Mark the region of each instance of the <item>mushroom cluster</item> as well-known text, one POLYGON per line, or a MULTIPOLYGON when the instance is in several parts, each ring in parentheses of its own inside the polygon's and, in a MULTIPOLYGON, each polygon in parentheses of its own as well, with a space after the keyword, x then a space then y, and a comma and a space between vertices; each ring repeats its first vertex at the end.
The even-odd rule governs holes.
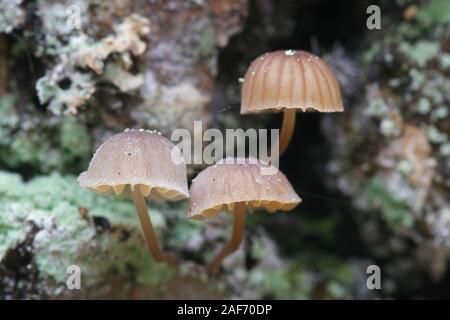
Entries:
MULTIPOLYGON (((146 241, 153 258, 158 262, 167 261, 167 257, 161 249, 151 222, 146 203, 145 196, 158 201, 166 200, 173 201, 181 200, 189 197, 187 182, 186 166, 184 162, 176 164, 172 161, 173 152, 179 152, 173 143, 158 132, 145 130, 127 130, 112 136, 98 148, 89 165, 88 170, 80 174, 78 180, 81 186, 100 193, 131 196, 137 211, 146 241)), ((178 158, 182 159, 181 152, 178 158)))
MULTIPOLYGON (((292 210, 302 201, 284 174, 270 164, 254 158, 225 158, 199 173, 188 191, 186 168, 183 156, 176 146, 158 132, 140 129, 128 129, 111 137, 99 147, 92 159, 86 172, 81 173, 78 179, 81 186, 100 193, 131 196, 135 205, 149 250, 155 260, 161 262, 168 262, 168 257, 161 248, 151 222, 145 199, 176 201, 189 198, 187 217, 196 220, 213 218, 222 211, 230 211, 234 217, 233 231, 230 241, 212 260, 208 266, 208 272, 211 276, 218 271, 223 260, 239 248, 244 235, 245 211, 255 209, 262 209, 271 212, 292 210), (274 174, 263 174, 270 171, 274 174)), ((290 143, 295 126, 296 111, 343 112, 342 101, 338 82, 332 71, 322 59, 304 51, 285 50, 267 53, 254 60, 246 73, 242 90, 241 114, 283 111, 284 115, 279 145, 273 145, 271 155, 277 147, 283 153, 290 143)))

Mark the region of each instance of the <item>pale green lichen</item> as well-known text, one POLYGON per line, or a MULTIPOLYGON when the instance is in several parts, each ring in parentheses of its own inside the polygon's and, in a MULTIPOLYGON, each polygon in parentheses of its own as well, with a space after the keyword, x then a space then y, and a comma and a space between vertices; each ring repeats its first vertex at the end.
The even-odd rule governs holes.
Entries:
POLYGON ((401 128, 392 120, 387 118, 388 119, 383 119, 380 124, 380 131, 384 136, 389 137, 395 137, 399 136, 401 132, 401 128))
POLYGON ((390 110, 390 108, 384 100, 380 98, 370 100, 366 111, 366 114, 378 118, 382 118, 388 114, 390 110))
POLYGON ((86 127, 80 120, 74 117, 70 116, 66 116, 62 119, 59 134, 59 140, 64 152, 69 153, 69 158, 75 158, 83 160, 86 162, 89 157, 91 149, 91 139, 86 127))
POLYGON ((36 84, 36 89, 40 103, 48 105, 49 110, 58 115, 62 114, 64 112, 71 114, 75 114, 80 107, 84 106, 94 93, 96 89, 92 76, 89 74, 75 71, 70 73, 70 83, 69 88, 63 88, 55 81, 51 80, 51 76, 46 76, 39 79, 36 84))
POLYGON ((450 23, 450 2, 446 0, 432 0, 423 4, 418 11, 417 18, 420 24, 424 26, 429 28, 441 24, 450 23))
POLYGON ((409 71, 409 75, 411 80, 411 82, 410 86, 412 90, 418 90, 425 84, 427 79, 425 74, 417 69, 414 68, 409 71))
MULTIPOLYGON (((74 177, 63 177, 57 174, 33 179, 25 184, 18 175, 5 172, 0 172, 0 248, 0 262, 6 251, 14 248, 29 235, 33 237, 33 252, 40 278, 53 280, 59 287, 65 283, 67 266, 75 264, 80 266, 83 273, 83 284, 89 287, 93 286, 112 270, 124 277, 132 266, 137 282, 153 286, 168 279, 172 272, 170 268, 154 262, 138 232, 139 224, 135 209, 130 201, 98 195, 80 188, 74 177), (121 240, 121 234, 110 230, 98 233, 91 217, 102 217, 108 221, 113 228, 120 228, 130 233, 129 239, 121 240), (80 210, 86 210, 87 216, 80 215, 80 210), (37 228, 34 235, 31 230, 32 225, 37 228)), ((159 230, 164 224, 164 220, 159 212, 153 208, 154 225, 159 230)))
POLYGON ((259 297, 273 299, 308 299, 312 296, 314 287, 318 284, 317 281, 319 280, 326 284, 326 298, 337 299, 341 299, 349 296, 349 287, 351 282, 355 277, 355 272, 350 269, 348 265, 333 257, 324 255, 320 255, 320 259, 313 253, 305 254, 305 257, 300 260, 293 261, 280 268, 260 267, 250 272, 248 280, 248 284, 252 291, 257 292, 259 297), (313 274, 312 269, 315 268, 320 270, 319 274, 313 274))
POLYGON ((435 42, 424 41, 420 41, 413 45, 405 42, 400 44, 400 50, 406 57, 408 59, 414 64, 420 67, 425 67, 428 62, 437 57, 440 49, 440 45, 435 42))
POLYGON ((33 106, 26 106, 25 112, 17 113, 16 100, 12 95, 6 95, 0 98, 0 162, 4 167, 12 169, 25 168, 29 173, 40 172, 49 172, 53 170, 58 170, 68 172, 77 172, 81 169, 86 167, 91 154, 91 139, 85 124, 81 119, 68 116, 57 119, 46 117, 39 113, 33 113, 33 106))
POLYGON ((434 108, 434 109, 431 115, 431 120, 434 122, 443 119, 447 118, 449 114, 449 111, 447 106, 441 106, 434 108))
POLYGON ((450 54, 448 53, 440 53, 439 57, 438 55, 438 60, 441 67, 445 70, 449 70, 450 68, 450 54))
POLYGON ((440 150, 440 154, 445 157, 450 157, 450 142, 448 142, 446 143, 441 145, 440 150))
POLYGON ((414 166, 412 162, 405 159, 403 159, 397 164, 397 168, 402 175, 407 176, 414 170, 414 166))
POLYGON ((368 182, 363 190, 362 194, 371 207, 380 210, 381 213, 389 227, 393 228, 404 227, 409 227, 413 224, 414 220, 411 214, 410 209, 406 203, 387 190, 385 186, 381 180, 377 178, 373 178, 368 182))
POLYGON ((427 98, 421 97, 423 98, 420 98, 417 104, 417 111, 422 114, 428 114, 432 108, 431 103, 427 98))
POLYGON ((205 57, 212 54, 216 47, 216 39, 214 30, 212 24, 211 26, 207 20, 200 20, 193 24, 192 28, 193 28, 192 34, 194 35, 194 40, 195 44, 194 46, 196 49, 197 54, 201 57, 205 57))
POLYGON ((10 33, 16 28, 23 24, 25 20, 25 11, 21 8, 22 0, 17 0, 13 1, 7 0, 0 0, 0 33, 10 33))
MULTIPOLYGON (((129 71, 133 64, 132 55, 137 56, 142 54, 146 47, 146 43, 140 39, 149 32, 149 23, 147 19, 136 15, 127 16, 123 22, 114 27, 114 34, 99 40, 90 37, 81 29, 71 36, 68 34, 74 31, 60 21, 62 16, 61 5, 57 3, 45 6, 46 10, 38 11, 44 22, 44 26, 47 31, 45 41, 36 50, 36 56, 49 57, 55 60, 53 68, 47 70, 47 74, 36 82, 36 89, 41 104, 48 104, 48 109, 56 115, 67 114, 76 114, 80 108, 86 105, 96 91, 99 81, 108 81, 119 87, 123 93, 137 88, 144 82, 141 74, 134 75, 129 71), (108 66, 106 75, 102 77, 106 63, 108 66), (49 22, 56 19, 56 23, 49 22), (66 82, 64 87, 60 84, 66 82)), ((68 16, 65 12, 63 16, 68 16)))
POLYGON ((431 143, 437 144, 441 144, 447 142, 448 138, 446 134, 442 132, 437 128, 434 126, 428 126, 426 131, 428 139, 431 143))

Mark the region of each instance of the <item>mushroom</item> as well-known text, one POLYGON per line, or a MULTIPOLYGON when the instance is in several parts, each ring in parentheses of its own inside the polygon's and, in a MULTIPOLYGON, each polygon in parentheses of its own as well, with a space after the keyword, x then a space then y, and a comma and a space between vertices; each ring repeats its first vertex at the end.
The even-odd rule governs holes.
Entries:
POLYGON ((253 158, 226 158, 200 172, 193 182, 190 189, 191 197, 188 204, 188 217, 194 219, 214 218, 223 208, 234 213, 234 220, 233 231, 231 239, 223 249, 212 261, 208 266, 208 273, 211 275, 217 272, 223 260, 229 255, 238 249, 243 237, 246 208, 262 208, 270 212, 274 212, 278 210, 288 211, 296 207, 301 201, 284 174, 277 169, 273 175, 261 174, 269 165, 253 158))
POLYGON ((128 129, 123 132, 113 135, 97 149, 86 171, 80 174, 78 181, 81 186, 100 193, 131 196, 138 214, 145 238, 150 251, 154 259, 159 262, 166 261, 166 257, 161 248, 151 222, 146 203, 144 197, 149 197, 155 200, 165 200, 176 201, 189 197, 187 182, 186 166, 179 151, 173 143, 164 137, 159 132, 140 129, 128 129), (174 162, 172 156, 180 156, 174 162))
POLYGON ((241 102, 241 114, 272 112, 284 112, 278 151, 280 155, 286 150, 291 140, 294 131, 297 111, 340 112, 344 111, 339 85, 333 72, 323 60, 312 54, 304 51, 286 50, 281 50, 264 54, 253 61, 246 73, 243 84, 241 102))

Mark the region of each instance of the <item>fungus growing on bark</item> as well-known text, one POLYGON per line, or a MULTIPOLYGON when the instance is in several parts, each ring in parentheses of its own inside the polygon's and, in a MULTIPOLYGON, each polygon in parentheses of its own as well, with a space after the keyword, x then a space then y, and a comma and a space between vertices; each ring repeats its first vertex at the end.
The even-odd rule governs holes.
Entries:
POLYGON ((286 50, 267 53, 259 57, 252 62, 245 76, 242 89, 241 104, 241 114, 272 112, 283 112, 284 114, 279 143, 280 155, 286 150, 291 140, 294 131, 297 111, 338 112, 344 111, 339 85, 333 72, 323 60, 312 54, 304 51, 286 50))
POLYGON ((245 212, 247 208, 262 208, 270 212, 274 212, 278 210, 287 211, 296 207, 301 201, 284 174, 278 170, 272 175, 260 174, 268 165, 252 158, 226 158, 200 172, 190 187, 191 196, 188 206, 188 217, 194 219, 214 218, 220 211, 224 209, 234 213, 234 222, 232 238, 224 248, 212 261, 207 268, 210 275, 217 272, 223 260, 229 255, 238 249, 244 233, 245 212))
POLYGON ((145 130, 128 129, 113 136, 106 141, 98 148, 91 161, 88 170, 80 174, 78 180, 81 186, 104 194, 131 195, 138 214, 145 237, 150 251, 155 260, 160 262, 165 261, 166 257, 159 244, 148 213, 145 197, 149 197, 155 200, 163 200, 176 201, 189 197, 187 183, 186 166, 180 153, 176 146, 158 132, 145 130), (172 158, 174 154, 180 156, 176 165, 172 158))

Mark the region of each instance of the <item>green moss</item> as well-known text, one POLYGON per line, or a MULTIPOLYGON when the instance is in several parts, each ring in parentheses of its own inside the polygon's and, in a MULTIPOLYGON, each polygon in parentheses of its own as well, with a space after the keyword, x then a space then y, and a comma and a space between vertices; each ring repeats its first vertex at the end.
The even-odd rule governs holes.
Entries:
MULTIPOLYGON (((41 278, 49 278, 62 286, 67 276, 66 270, 69 265, 75 264, 81 266, 84 286, 94 286, 107 274, 113 273, 119 276, 134 277, 137 283, 156 285, 171 277, 174 271, 164 265, 155 263, 148 253, 147 248, 140 234, 139 224, 135 209, 130 200, 98 195, 79 187, 75 177, 55 174, 35 178, 25 184, 18 175, 0 171, 0 253, 0 261, 8 248, 13 248, 30 234, 32 225, 37 227, 33 239, 34 258, 41 278), (93 217, 104 217, 111 225, 112 229, 108 229, 103 232, 98 232, 93 222, 93 217), (80 214, 80 210, 87 211, 87 218, 80 214), (130 234, 127 239, 123 239, 123 231, 130 234)), ((159 229, 165 223, 161 214, 152 209, 155 228, 159 229)))
POLYGON ((450 2, 446 0, 431 0, 420 6, 418 11, 417 18, 420 24, 426 27, 431 27, 439 24, 450 23, 450 2))
POLYGON ((193 29, 192 33, 194 36, 194 40, 196 51, 198 56, 202 57, 206 57, 210 55, 214 52, 216 45, 216 41, 215 34, 214 30, 207 20, 200 20, 193 24, 193 29))
POLYGON ((326 285, 327 290, 326 294, 326 298, 339 299, 349 296, 349 286, 355 275, 345 262, 331 256, 309 252, 304 255, 300 260, 290 262, 285 266, 278 268, 257 268, 251 272, 248 281, 253 290, 259 294, 261 298, 288 299, 307 299, 312 297, 314 287, 318 284, 318 280, 326 285), (315 275, 313 270, 320 270, 315 275))
POLYGON ((428 126, 426 130, 426 133, 429 141, 434 144, 440 144, 444 143, 448 141, 448 139, 447 135, 434 126, 428 126))
POLYGON ((428 62, 437 57, 440 49, 440 44, 436 42, 428 41, 419 41, 418 43, 412 44, 406 42, 400 43, 400 51, 411 63, 420 67, 425 67, 428 62))
POLYGON ((401 129, 393 120, 386 118, 387 119, 383 119, 380 124, 380 131, 384 136, 389 137, 396 137, 400 135, 401 131, 401 129))
POLYGON ((392 228, 405 227, 410 227, 413 223, 413 219, 411 211, 406 203, 401 200, 396 198, 394 194, 390 193, 384 185, 383 182, 376 178, 369 180, 362 192, 364 197, 371 207, 380 210, 381 213, 388 226, 392 228))
POLYGON ((91 139, 86 127, 80 120, 72 116, 66 116, 62 118, 59 134, 59 142, 61 146, 64 151, 64 157, 68 163, 75 161, 82 160, 82 164, 78 167, 86 167, 91 151, 91 139))
POLYGON ((376 118, 382 118, 388 114, 390 110, 390 108, 386 103, 384 100, 379 98, 380 99, 374 99, 369 102, 366 112, 367 114, 376 118))
POLYGON ((8 166, 13 167, 17 165, 22 165, 28 163, 34 164, 35 160, 35 147, 27 136, 25 132, 20 132, 15 135, 9 147, 13 152, 3 155, 2 157, 4 161, 8 166))
POLYGON ((6 96, 0 99, 0 163, 7 168, 24 170, 28 173, 50 172, 56 170, 63 172, 79 172, 87 167, 91 152, 91 139, 85 124, 75 117, 67 116, 60 118, 49 118, 34 114, 36 121, 30 120, 28 113, 17 115, 15 109, 13 96, 6 96))
POLYGON ((429 113, 432 107, 431 103, 428 98, 421 97, 417 104, 417 111, 422 114, 425 114, 429 113))
POLYGON ((183 245, 192 237, 201 233, 202 223, 186 219, 178 221, 170 231, 169 241, 169 245, 173 247, 179 247, 183 245))

